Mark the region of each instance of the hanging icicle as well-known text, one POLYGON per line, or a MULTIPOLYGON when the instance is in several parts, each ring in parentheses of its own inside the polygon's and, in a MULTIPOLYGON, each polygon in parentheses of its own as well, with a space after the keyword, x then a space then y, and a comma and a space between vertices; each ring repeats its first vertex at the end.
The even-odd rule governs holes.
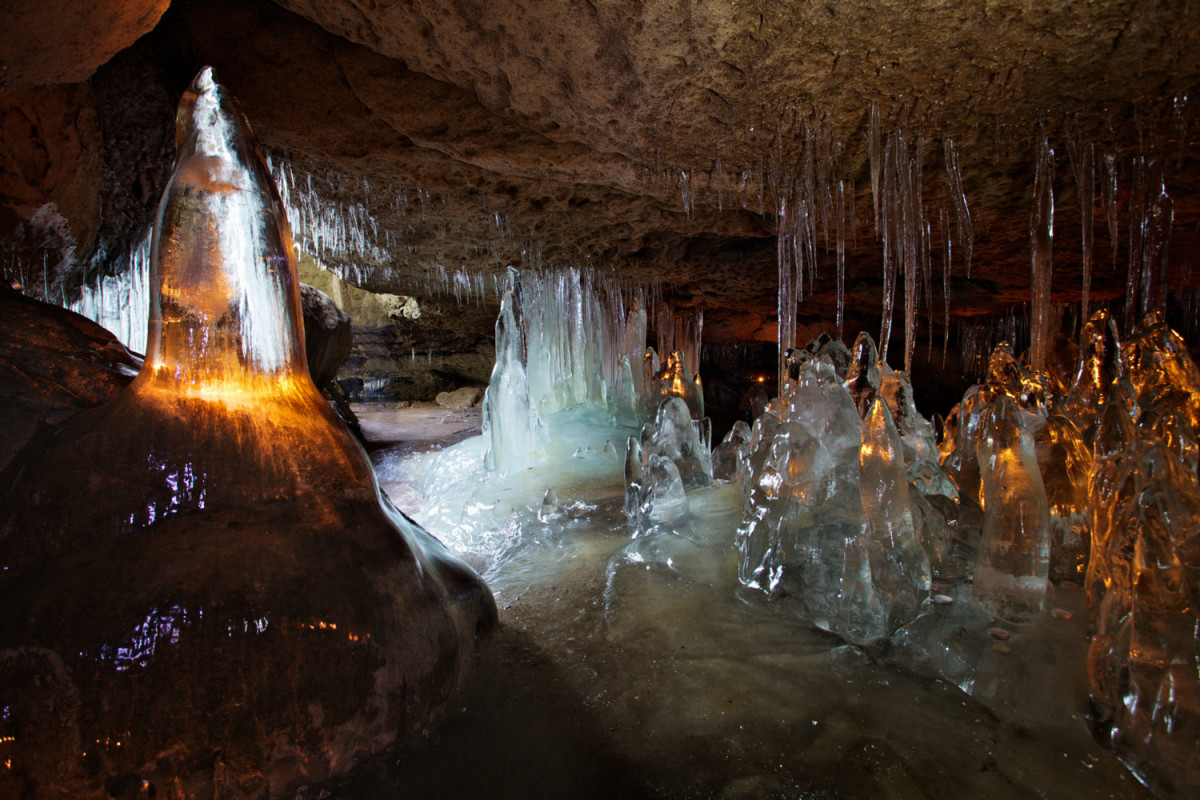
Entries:
POLYGON ((1090 292, 1092 273, 1092 261, 1095 193, 1094 146, 1091 141, 1081 142, 1075 135, 1068 140, 1068 151, 1075 179, 1081 217, 1082 259, 1081 263, 1082 277, 1082 285, 1080 318, 1084 321, 1090 319, 1090 292))
POLYGON ((959 156, 952 139, 946 138, 943 143, 946 169, 950 187, 950 192, 955 208, 958 237, 966 266, 966 277, 970 279, 973 248, 973 232, 969 209, 962 183, 959 156))
POLYGON ((1030 364, 1036 371, 1045 371, 1052 313, 1051 304, 1053 222, 1054 209, 1053 188, 1055 162, 1053 150, 1049 144, 1044 126, 1039 132, 1035 157, 1036 164, 1033 205, 1030 226, 1031 262, 1031 320, 1030 364))

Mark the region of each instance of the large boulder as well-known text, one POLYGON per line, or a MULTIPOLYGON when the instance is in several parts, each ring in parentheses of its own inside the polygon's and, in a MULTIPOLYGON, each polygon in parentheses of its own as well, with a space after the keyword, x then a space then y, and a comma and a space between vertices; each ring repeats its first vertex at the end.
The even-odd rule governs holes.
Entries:
POLYGON ((324 387, 334 379, 338 370, 346 360, 351 352, 352 342, 351 318, 337 307, 332 298, 317 289, 306 284, 301 284, 301 298, 305 338, 305 351, 310 374, 318 387, 324 387))

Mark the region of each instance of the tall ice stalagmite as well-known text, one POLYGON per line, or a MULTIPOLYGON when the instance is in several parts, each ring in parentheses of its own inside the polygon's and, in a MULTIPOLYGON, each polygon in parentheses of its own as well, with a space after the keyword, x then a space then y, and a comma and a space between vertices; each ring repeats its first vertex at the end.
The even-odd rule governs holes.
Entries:
POLYGON ((151 262, 151 313, 147 359, 137 379, 107 404, 80 414, 35 439, 0 477, 0 700, 7 769, 0 776, 0 795, 32 791, 39 796, 102 796, 106 780, 137 779, 159 796, 273 797, 349 768, 356 756, 380 750, 402 733, 424 725, 456 688, 481 633, 496 624, 494 601, 481 580, 380 495, 369 461, 311 382, 306 369, 292 240, 278 197, 244 116, 206 68, 183 95, 177 119, 178 163, 160 207, 151 262))

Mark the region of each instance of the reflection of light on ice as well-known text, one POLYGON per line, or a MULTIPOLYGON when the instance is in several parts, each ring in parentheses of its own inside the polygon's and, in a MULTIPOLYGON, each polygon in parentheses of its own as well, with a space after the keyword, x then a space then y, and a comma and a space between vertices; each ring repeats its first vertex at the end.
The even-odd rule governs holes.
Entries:
POLYGON ((423 506, 411 516, 425 528, 485 572, 485 578, 497 588, 495 581, 504 582, 502 570, 518 551, 527 545, 557 547, 563 530, 580 527, 587 516, 614 514, 612 524, 618 526, 623 486, 623 455, 605 451, 606 441, 634 433, 632 426, 613 428, 610 415, 578 405, 545 418, 550 442, 539 461, 527 468, 500 474, 487 470, 483 457, 491 443, 485 436, 477 436, 437 452, 414 456, 401 464, 380 464, 380 471, 412 474, 415 487, 423 497, 423 506), (559 499, 559 512, 541 514, 547 490, 552 488, 559 499), (582 449, 581 459, 573 454, 582 449))

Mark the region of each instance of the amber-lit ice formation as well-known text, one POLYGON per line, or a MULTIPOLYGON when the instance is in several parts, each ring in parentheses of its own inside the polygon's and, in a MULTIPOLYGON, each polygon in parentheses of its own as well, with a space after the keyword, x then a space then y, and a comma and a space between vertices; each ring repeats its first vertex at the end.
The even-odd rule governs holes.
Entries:
POLYGON ((1165 795, 1191 798, 1200 794, 1197 746, 1200 738, 1200 485, 1197 481, 1200 375, 1182 340, 1152 311, 1126 343, 1119 343, 1114 325, 1101 312, 1085 328, 1084 341, 1102 342, 1081 365, 1079 382, 1092 388, 1077 394, 1104 398, 1084 427, 1094 431, 1094 457, 1088 481, 1092 543, 1086 586, 1094 620, 1087 668, 1100 722, 1110 727, 1113 748, 1141 780, 1165 795))
POLYGON ((221 797, 274 796, 348 768, 356 756, 385 748, 397 736, 425 724, 454 690, 482 632, 496 624, 494 601, 481 580, 379 494, 370 463, 308 378, 301 335, 298 286, 288 224, 246 121, 207 69, 184 96, 178 112, 178 165, 162 202, 152 253, 148 356, 136 381, 105 406, 80 414, 31 444, 0 478, 0 756, 0 794, 88 796, 141 780, 161 798, 211 793, 221 797))

